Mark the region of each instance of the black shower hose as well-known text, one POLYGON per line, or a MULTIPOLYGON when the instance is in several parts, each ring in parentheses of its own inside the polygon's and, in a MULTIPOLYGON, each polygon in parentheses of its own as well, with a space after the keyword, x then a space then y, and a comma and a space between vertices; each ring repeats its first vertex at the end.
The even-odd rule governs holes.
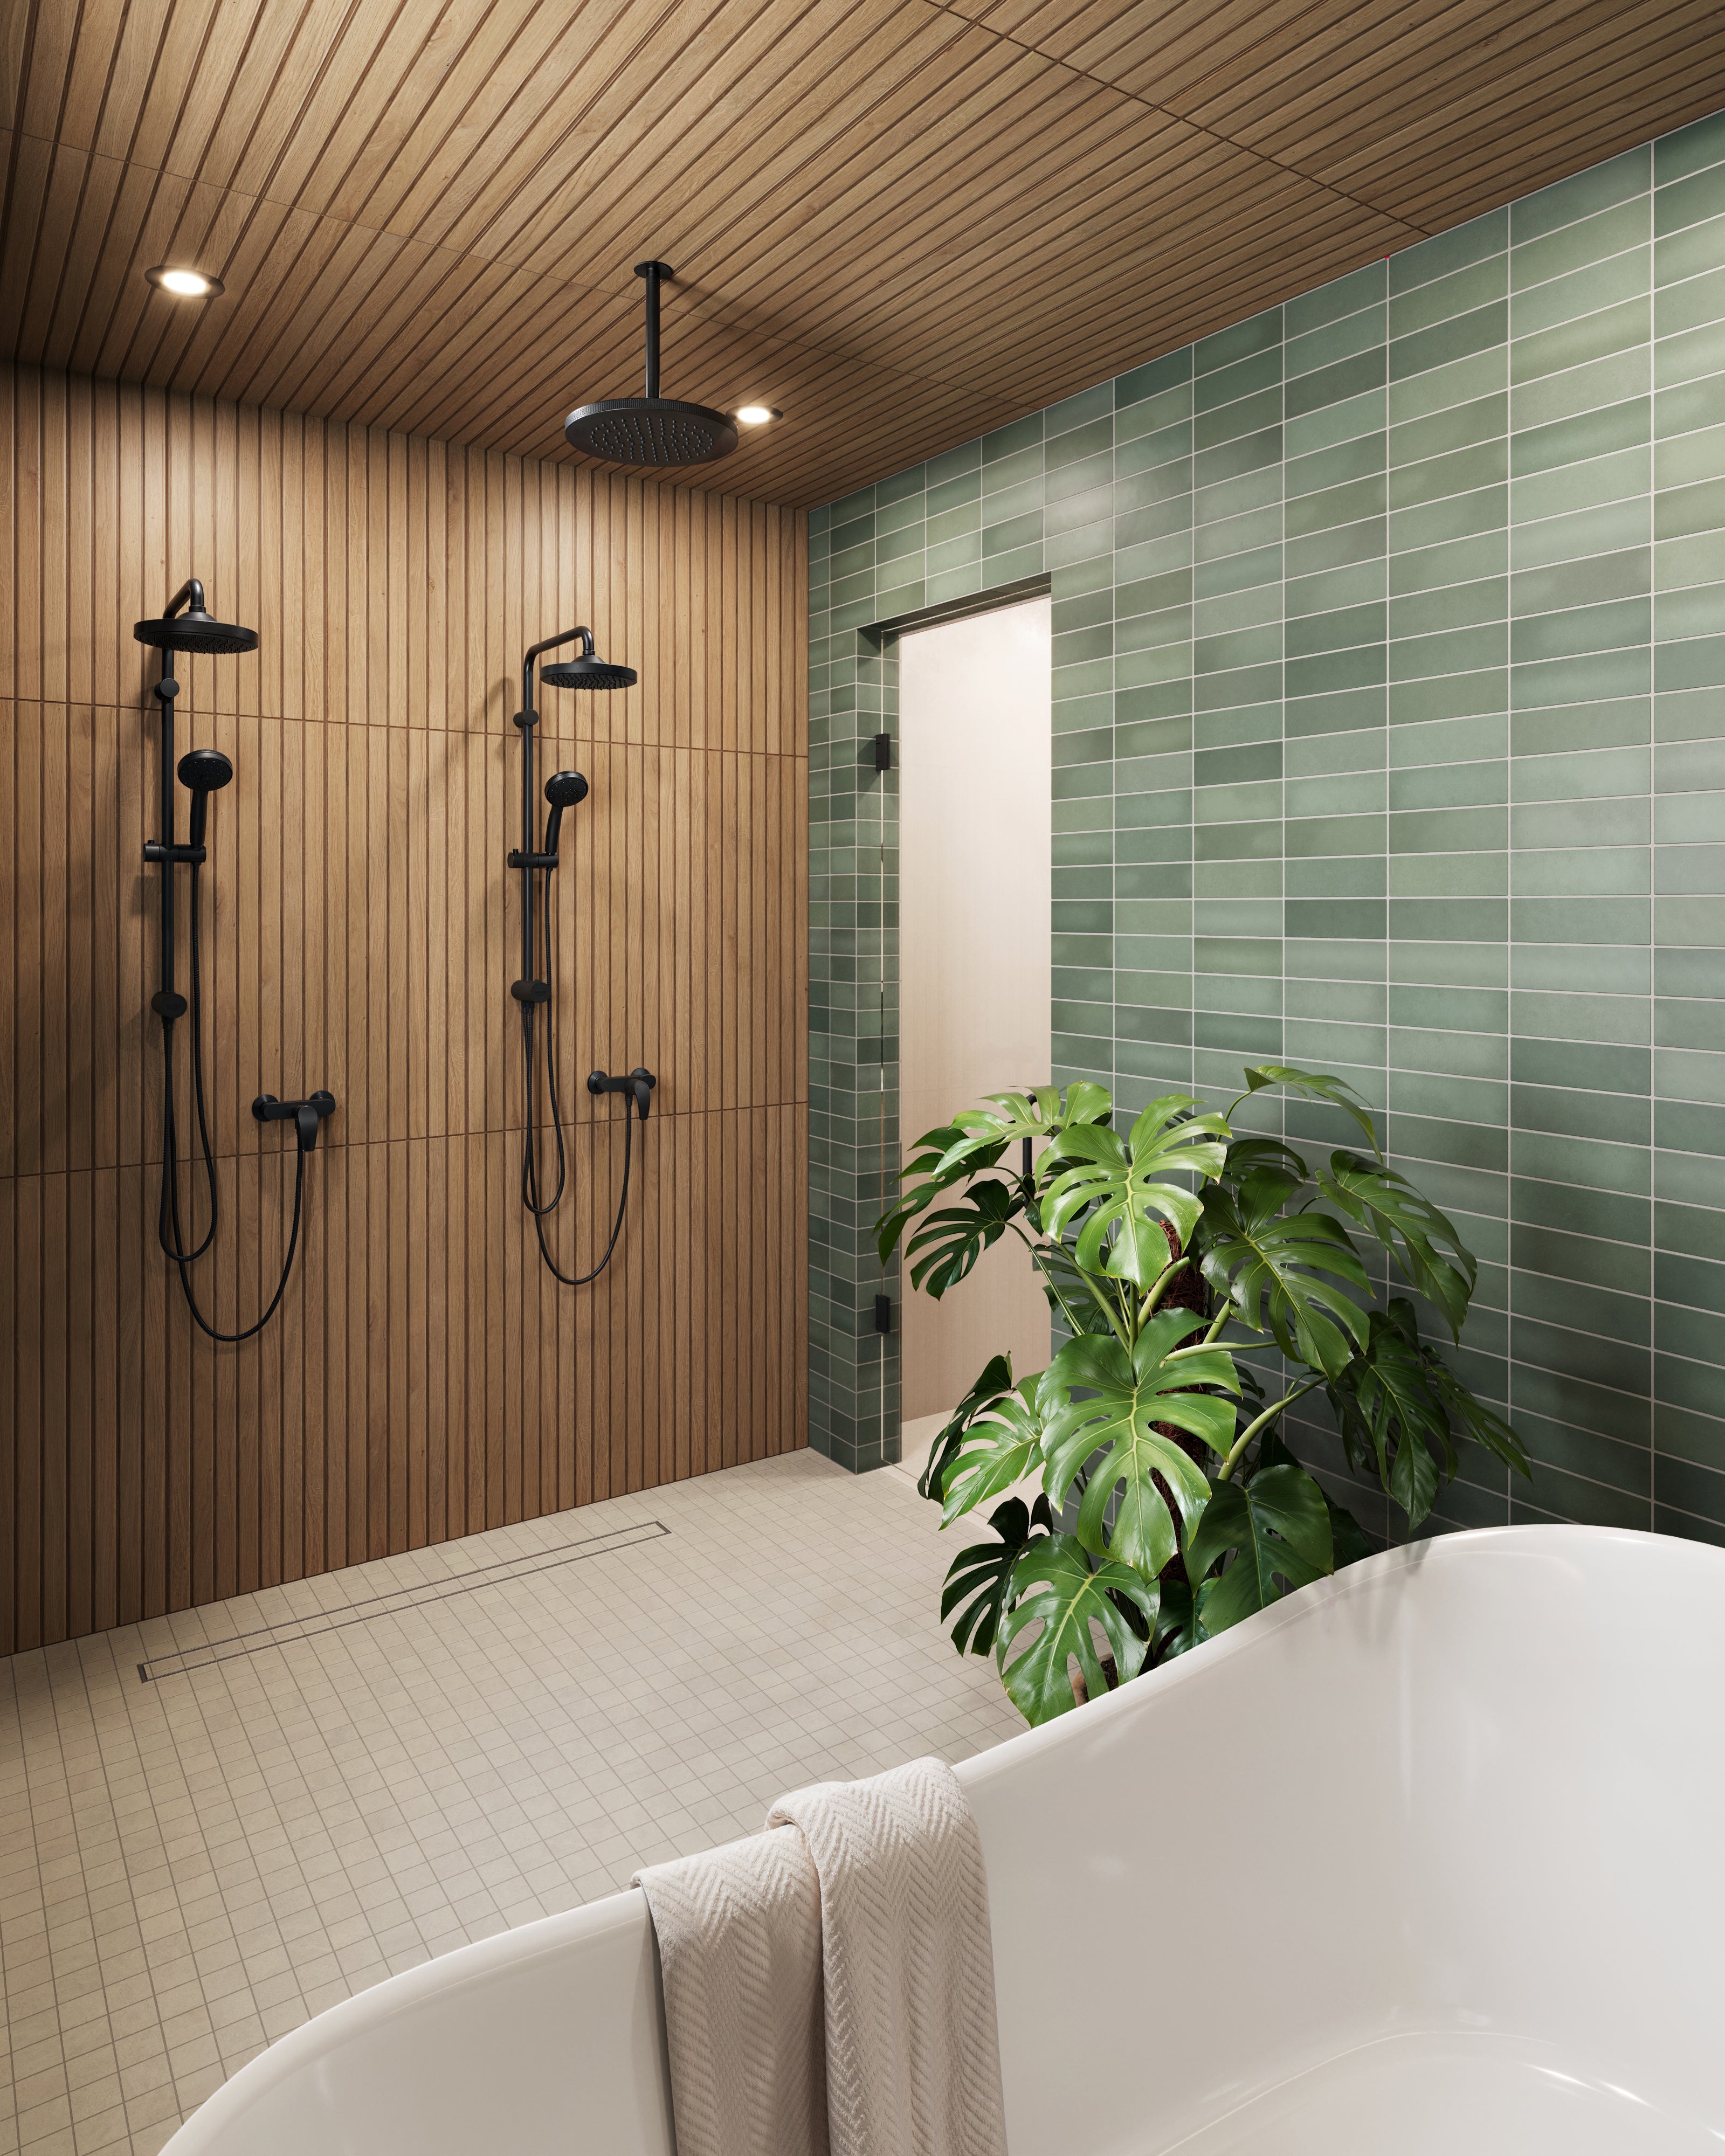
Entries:
MULTIPOLYGON (((561 1202, 566 1183, 566 1157, 557 1089, 553 1002, 547 1000, 547 1060, 552 1127, 555 1136, 557 1176, 554 1191, 547 1201, 540 1204, 536 1144, 538 1089, 533 1005, 524 1006, 527 1128, 525 1144, 522 1183, 523 1203, 533 1219, 540 1253, 547 1269, 561 1284, 572 1286, 590 1284, 606 1269, 617 1246, 625 1214, 631 1171, 634 1103, 626 1095, 625 1149, 622 1187, 617 1213, 604 1252, 593 1269, 585 1274, 569 1276, 560 1269, 546 1240, 545 1219, 561 1202)), ((547 982, 555 979, 549 873, 547 870, 543 909, 547 982)), ((529 977, 533 976, 530 954, 529 977)))
POLYGON ((193 1070, 198 1133, 209 1197, 209 1224, 196 1250, 186 1250, 180 1209, 172 1025, 164 1024, 164 1164, 158 1221, 158 1240, 166 1255, 176 1265, 188 1310, 201 1331, 213 1341, 231 1344, 249 1340, 266 1326, 281 1302, 294 1263, 301 1220, 305 1169, 305 1147, 297 1146, 292 1224, 281 1276, 267 1307, 254 1324, 239 1332, 223 1332, 210 1324, 198 1307, 187 1267, 209 1249, 217 1232, 218 1216, 218 1187, 208 1131, 202 1054, 202 994, 199 916, 199 867, 194 863, 191 873, 191 997, 189 1012, 193 1032, 193 1070))

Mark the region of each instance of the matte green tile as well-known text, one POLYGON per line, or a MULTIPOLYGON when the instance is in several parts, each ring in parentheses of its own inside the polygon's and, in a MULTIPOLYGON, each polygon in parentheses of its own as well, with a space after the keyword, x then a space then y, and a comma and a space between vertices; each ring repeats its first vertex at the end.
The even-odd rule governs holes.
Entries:
POLYGON ((1643 1047, 1610 1045, 1588 1040, 1543 1040, 1517 1037, 1512 1042, 1512 1074, 1518 1083, 1538 1086, 1573 1088, 1645 1096, 1651 1085, 1651 1050, 1643 1047))
POLYGON ((1645 333, 1645 307, 1652 286, 1651 245, 1638 244, 1516 294, 1512 304, 1512 377, 1519 382, 1532 372, 1545 375, 1558 370, 1548 362, 1530 369, 1527 362, 1534 346, 1548 340, 1567 351, 1567 333, 1620 310, 1635 325, 1631 335, 1620 334, 1620 326, 1608 332, 1609 341, 1601 341, 1597 333, 1589 341, 1589 356, 1640 341, 1645 333))
POLYGON ((1466 852, 1394 853, 1388 860, 1389 894, 1393 899, 1505 899, 1510 891, 1507 859, 1502 851, 1483 850, 1466 852))
POLYGON ((1394 853, 1436 852, 1454 853, 1503 848, 1507 844, 1508 810, 1502 806, 1471 805, 1452 808, 1399 810, 1389 818, 1389 847, 1394 853))
POLYGON ((1289 740, 1316 735, 1381 727, 1385 722, 1385 690, 1379 686, 1291 699, 1286 706, 1285 728, 1289 740))
POLYGON ((1501 666, 1470 672, 1392 684, 1388 703, 1389 719, 1397 727, 1428 725, 1459 718, 1506 713, 1508 702, 1507 669, 1501 666))
POLYGON ((1389 519, 1388 533, 1391 553, 1420 549, 1477 535, 1493 532, 1507 525, 1509 518, 1509 490, 1507 485, 1494 485, 1394 512, 1389 519))
POLYGON ((1644 145, 1532 194, 1512 204, 1509 213, 1512 245, 1518 249, 1560 228, 1596 215, 1599 211, 1645 192, 1652 182, 1651 148, 1644 145))
MULTIPOLYGON (((1512 436, 1510 445, 1512 472, 1518 480, 1588 460, 1603 459, 1651 441, 1651 400, 1640 397, 1546 425, 1530 428, 1512 436)), ((1518 501, 1518 510, 1525 515, 1525 504, 1518 501)))
POLYGON ((1651 1206, 1645 1197, 1584 1188, 1566 1183, 1551 1183, 1518 1174, 1511 1182, 1511 1209, 1515 1220, 1577 1236, 1609 1239, 1616 1244, 1648 1245, 1651 1231, 1651 1206))
POLYGON ((1508 901, 1497 899, 1394 899, 1390 901, 1388 932, 1394 939, 1415 942, 1502 943, 1508 936, 1508 901))
POLYGON ((1303 455, 1363 434, 1381 434, 1387 423, 1388 395, 1380 385, 1284 420, 1286 453, 1291 456, 1303 455))
POLYGON ((1508 348, 1507 343, 1492 344, 1455 361, 1392 382, 1387 396, 1390 424, 1403 424, 1424 415, 1506 388, 1508 382, 1508 348))
POLYGON ((1358 522, 1383 514, 1385 507, 1385 483, 1383 478, 1373 476, 1330 487, 1287 502, 1284 514, 1286 536, 1290 539, 1358 522))
POLYGON ((1378 345, 1288 381, 1282 389, 1282 411, 1285 420, 1292 421, 1319 410, 1343 403, 1383 388, 1387 377, 1387 351, 1378 345))
POLYGON ((1706 218, 1725 213, 1725 170, 1717 165, 1657 188, 1655 192, 1654 228, 1656 235, 1663 236, 1706 218))
POLYGON ((1497 757, 1466 762, 1392 771, 1389 782, 1389 804, 1394 811, 1496 805, 1506 803, 1508 798, 1508 767, 1507 759, 1497 757))
POLYGON ((1510 442, 1505 435, 1416 461, 1399 463, 1388 475, 1388 506, 1394 512, 1503 483, 1510 475, 1510 442))
POLYGON ((1518 1035, 1545 1040, 1579 1040, 1641 1046, 1648 1045, 1652 1029, 1649 1000, 1645 996, 1585 993, 1567 993, 1517 989, 1512 1000, 1513 1029, 1518 1035))
POLYGON ((1511 255, 1511 284, 1518 292, 1541 282, 1560 278, 1585 264, 1597 263, 1651 239, 1651 194, 1637 190, 1619 202, 1515 246, 1511 255))
POLYGON ((1502 990, 1447 987, 1440 984, 1399 983, 1388 988, 1388 1013, 1390 1023, 1399 1029, 1449 1029, 1501 1035, 1506 1024, 1507 997, 1502 990))
POLYGON ((1389 347, 1389 374, 1392 383, 1505 343, 1508 332, 1508 302, 1501 299, 1440 321, 1404 336, 1393 337, 1389 347))
POLYGON ((1384 472, 1386 466, 1385 439, 1380 432, 1349 438, 1312 454, 1289 457, 1284 469, 1284 493, 1290 499, 1384 472))

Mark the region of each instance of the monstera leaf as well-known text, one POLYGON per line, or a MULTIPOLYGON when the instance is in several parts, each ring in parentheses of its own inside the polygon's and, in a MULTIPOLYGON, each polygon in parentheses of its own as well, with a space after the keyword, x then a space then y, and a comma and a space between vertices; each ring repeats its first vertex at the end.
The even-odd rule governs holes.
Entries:
MULTIPOLYGON (((1036 1260, 1044 1291, 1058 1321, 1070 1333, 1110 1333, 1112 1330, 1106 1311, 1097 1300, 1093 1283, 1080 1272, 1069 1248, 1063 1243, 1044 1241, 1036 1245, 1036 1260)), ((1118 1291, 1105 1285, 1099 1291, 1104 1296, 1117 1296, 1118 1291)))
POLYGON ((1366 1103, 1346 1082, 1333 1075, 1311 1073, 1292 1066, 1268 1065, 1245 1067, 1248 1093, 1239 1097, 1242 1100, 1266 1089, 1289 1091, 1340 1108, 1360 1127, 1379 1160, 1383 1158, 1373 1116, 1366 1103))
POLYGON ((1147 1650, 1147 1641, 1137 1637, 1114 1597, 1120 1597, 1137 1609, 1149 1630, 1156 1624, 1157 1593, 1127 1566, 1106 1560, 1094 1563, 1076 1536, 1057 1532, 1032 1541, 1017 1560, 1010 1586, 1011 1605, 999 1625, 998 1651, 1004 1687, 1020 1712, 1034 1725, 1050 1720, 1076 1705, 1068 1665, 1076 1658, 1090 1698, 1098 1698, 1107 1687, 1092 1629, 1101 1630, 1122 1682, 1138 1674, 1147 1650), (1015 1659, 1008 1659, 1030 1626, 1041 1628, 1015 1659))
POLYGON ((1229 1147, 1224 1165, 1218 1180, 1229 1188, 1238 1189, 1253 1173, 1266 1169, 1287 1178, 1293 1188, 1301 1187, 1311 1178, 1305 1159, 1283 1140, 1270 1137, 1236 1137, 1229 1147))
MULTIPOLYGON (((1459 1421, 1470 1436, 1510 1467, 1531 1480, 1532 1468, 1511 1425, 1461 1384, 1438 1354, 1421 1343, 1420 1352, 1426 1368, 1427 1383, 1453 1421, 1459 1421)), ((1411 1307, 1396 1298, 1390 1308, 1406 1311, 1409 1322, 1412 1322, 1411 1307)))
POLYGON ((1039 1179, 1045 1229, 1059 1238, 1069 1223, 1083 1214, 1075 1252, 1077 1265, 1093 1273, 1107 1271, 1146 1291, 1169 1265, 1169 1250, 1162 1221, 1172 1222, 1183 1245, 1190 1238, 1203 1208, 1193 1193, 1165 1178, 1173 1174, 1189 1174, 1201 1182, 1219 1173, 1230 1132, 1224 1121, 1213 1112, 1199 1112, 1193 1097, 1175 1093, 1154 1101, 1140 1113, 1126 1140, 1100 1121, 1068 1127, 1043 1156, 1039 1179))
POLYGON ((1476 1284, 1477 1266, 1450 1221, 1399 1172, 1344 1150, 1332 1153, 1328 1169, 1318 1168, 1315 1178, 1327 1199, 1348 1217, 1373 1231, 1411 1283, 1440 1309, 1457 1342, 1476 1284))
POLYGON ((963 1549, 948 1569, 941 1604, 942 1620, 959 1612, 951 1635, 959 1654, 986 1655, 993 1650, 1001 1620, 1013 1588, 1013 1570, 1027 1548, 1051 1531, 1052 1523, 1046 1497, 1039 1497, 1029 1511, 1021 1500, 1013 1499, 996 1508, 988 1522, 999 1539, 963 1549))
POLYGON ((880 1261, 885 1265, 906 1226, 943 1193, 998 1165, 1010 1145, 1024 1141, 1045 1142, 1067 1129, 1106 1117, 1111 1113, 1111 1100, 1105 1089, 1081 1081, 1070 1087, 1064 1096, 1052 1086, 988 1096, 1003 1110, 998 1115, 984 1110, 967 1111, 914 1141, 911 1160, 901 1172, 900 1179, 916 1185, 876 1223, 876 1243, 880 1261))
POLYGON ((1348 1290, 1368 1301, 1372 1290, 1358 1253, 1343 1226, 1328 1214, 1307 1211, 1285 1216, 1282 1209, 1298 1187, 1289 1176, 1266 1167, 1250 1174, 1236 1192, 1217 1185, 1204 1194, 1204 1276, 1253 1329, 1269 1332, 1284 1354, 1334 1378, 1368 1338, 1367 1315, 1348 1290))
POLYGON ((1043 1375, 1027 1376, 1014 1390, 999 1398, 970 1421, 943 1479, 942 1527, 1042 1468, 1042 1400, 1043 1375))
POLYGON ((985 1404, 1012 1389, 1014 1379, 1009 1354, 993 1356, 933 1441, 917 1489, 922 1497, 941 1501, 945 1472, 957 1452, 970 1420, 985 1404))
POLYGON ((1374 1464, 1384 1487, 1416 1526, 1430 1510, 1445 1476, 1454 1476, 1458 1463, 1452 1431, 1452 1417, 1497 1457, 1525 1476, 1531 1472, 1525 1454, 1510 1426, 1462 1387, 1435 1350, 1421 1342, 1412 1306, 1404 1298, 1393 1298, 1388 1309, 1371 1312, 1368 1341, 1327 1389, 1351 1462, 1357 1466, 1374 1464))
POLYGON ((1204 1322, 1195 1312, 1159 1310, 1145 1327, 1131 1357, 1113 1337, 1083 1336, 1063 1346, 1043 1378, 1045 1486, 1055 1505, 1061 1503, 1081 1470, 1099 1452, 1103 1455, 1088 1476, 1077 1523, 1077 1538, 1091 1553, 1127 1564, 1146 1581, 1154 1581, 1176 1551, 1178 1537, 1163 1491, 1169 1494, 1189 1527, 1209 1499, 1209 1484, 1183 1446, 1156 1427, 1159 1423, 1189 1432, 1220 1455, 1232 1440, 1239 1379, 1230 1353, 1218 1346, 1176 1356, 1183 1342, 1204 1322), (1218 1387, 1220 1392, 1198 1392, 1196 1386, 1218 1387), (1087 1396, 1074 1400, 1075 1387, 1087 1396))
POLYGON ((1001 1239, 1012 1219, 1025 1210, 1026 1194, 1021 1183, 988 1180, 974 1183, 961 1204, 936 1211, 906 1240, 912 1286, 937 1300, 971 1271, 983 1250, 1001 1239))
POLYGON ((1245 1481, 1218 1481, 1184 1553, 1189 1578, 1198 1580, 1198 1615, 1205 1635, 1213 1636, 1281 1597, 1282 1580, 1290 1589, 1305 1585, 1333 1570, 1334 1558, 1330 1517, 1324 1493, 1311 1476, 1289 1460, 1264 1467, 1245 1481), (1213 1581, 1205 1577, 1231 1551, 1234 1561, 1213 1581))

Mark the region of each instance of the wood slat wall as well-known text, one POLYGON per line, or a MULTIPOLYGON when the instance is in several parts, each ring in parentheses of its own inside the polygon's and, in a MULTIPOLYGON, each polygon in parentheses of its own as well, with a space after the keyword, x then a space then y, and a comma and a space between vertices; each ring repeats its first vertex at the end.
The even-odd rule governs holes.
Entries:
POLYGON ((5 753, 0 762, 0 1653, 42 1644, 798 1446, 805 1441, 806 942, 806 524, 798 512, 372 430, 23 367, 0 373, 5 753), (212 807, 208 1067, 224 1216, 217 1252, 197 1269, 218 1322, 250 1322, 274 1285, 292 1197, 291 1135, 253 1123, 250 1098, 329 1086, 340 1104, 308 1166, 304 1246, 280 1315, 255 1342, 216 1348, 196 1335, 155 1240, 162 1034, 151 1014, 157 874, 140 856, 156 825, 154 667, 130 629, 195 572, 217 614, 261 629, 256 655, 181 661, 178 747, 219 746, 237 774, 212 807), (561 1290, 542 1271, 520 1198, 519 890, 502 857, 519 835, 519 659, 527 643, 580 620, 641 680, 621 695, 544 694, 542 772, 575 763, 593 790, 567 820, 556 891, 558 1053, 576 1191, 555 1225, 565 1265, 600 1250, 622 1164, 621 1101, 591 1102, 584 1072, 647 1063, 660 1078, 618 1260, 593 1288, 561 1290))

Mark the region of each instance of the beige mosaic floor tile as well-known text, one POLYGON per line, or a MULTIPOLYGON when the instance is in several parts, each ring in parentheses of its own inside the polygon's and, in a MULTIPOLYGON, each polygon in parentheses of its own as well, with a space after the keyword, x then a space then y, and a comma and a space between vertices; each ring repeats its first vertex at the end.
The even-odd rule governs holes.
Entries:
POLYGON ((819 1778, 865 1774, 927 1752, 958 1760, 1021 1727, 987 1662, 957 1658, 937 1620, 938 1586, 952 1550, 903 1475, 858 1479, 805 1452, 447 1544, 0 1662, 0 1970, 6 2029, 0 2054, 0 2156, 155 2156, 184 2116, 269 2041, 355 1991, 443 1951, 614 1891, 636 1867, 753 1830, 781 1791, 819 1778))

